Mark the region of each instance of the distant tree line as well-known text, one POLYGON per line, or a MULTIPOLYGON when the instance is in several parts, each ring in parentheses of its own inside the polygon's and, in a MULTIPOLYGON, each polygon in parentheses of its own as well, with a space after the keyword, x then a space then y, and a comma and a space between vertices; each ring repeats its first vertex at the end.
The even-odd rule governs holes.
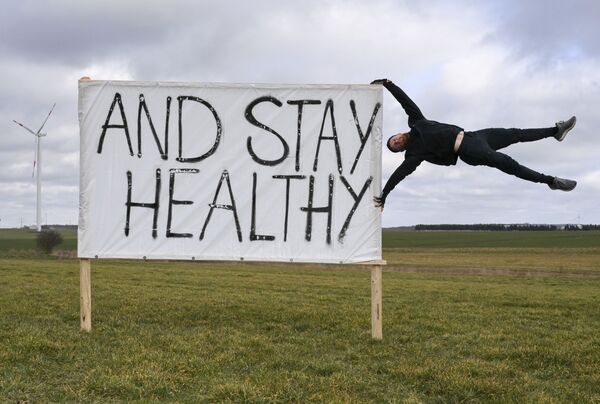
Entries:
POLYGON ((52 224, 50 225, 42 225, 42 230, 49 230, 53 229, 62 230, 60 229, 69 230, 74 230, 76 231, 78 227, 77 225, 57 224, 52 224))
POLYGON ((449 231, 532 231, 554 231, 556 230, 575 231, 600 230, 600 225, 592 225, 568 224, 562 225, 540 224, 441 224, 431 225, 419 224, 414 227, 415 230, 428 231, 442 230, 449 231))

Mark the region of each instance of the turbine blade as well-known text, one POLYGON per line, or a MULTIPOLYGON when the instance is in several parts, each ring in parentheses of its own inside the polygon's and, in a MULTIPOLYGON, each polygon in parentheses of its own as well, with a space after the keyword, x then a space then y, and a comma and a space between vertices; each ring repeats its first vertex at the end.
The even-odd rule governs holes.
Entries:
POLYGON ((52 112, 56 104, 57 103, 54 103, 46 118, 43 122, 38 131, 37 130, 38 135, 46 123, 52 112))
POLYGON ((26 130, 33 134, 37 136, 37 134, 32 130, 27 127, 21 123, 15 120, 12 121, 14 122, 25 129, 26 130))

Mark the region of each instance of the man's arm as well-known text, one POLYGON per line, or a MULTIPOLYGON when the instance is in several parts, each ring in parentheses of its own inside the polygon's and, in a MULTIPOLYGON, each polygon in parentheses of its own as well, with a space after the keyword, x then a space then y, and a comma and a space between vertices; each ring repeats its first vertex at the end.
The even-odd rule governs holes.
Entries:
POLYGON ((386 199, 388 195, 395 187, 395 186, 407 176, 414 172, 416 168, 420 165, 423 160, 418 157, 407 157, 403 162, 394 172, 390 177, 387 182, 383 189, 380 197, 375 197, 374 199, 376 207, 383 207, 386 199))
POLYGON ((397 86, 391 81, 387 79, 380 79, 372 82, 371 84, 382 84, 397 100, 401 105, 405 111, 408 116, 408 125, 412 128, 414 124, 419 120, 425 119, 425 118, 419 108, 408 96, 402 89, 397 86))

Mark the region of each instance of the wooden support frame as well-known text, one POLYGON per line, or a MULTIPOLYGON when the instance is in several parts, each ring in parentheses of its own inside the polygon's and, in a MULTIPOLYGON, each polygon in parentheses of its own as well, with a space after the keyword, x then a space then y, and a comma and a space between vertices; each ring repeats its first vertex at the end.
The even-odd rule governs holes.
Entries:
MULTIPOLYGON (((91 313, 91 259, 80 259, 80 326, 82 331, 91 332, 92 328, 91 313)), ((91 81, 90 77, 86 76, 82 76, 79 81, 91 81)))
POLYGON ((382 319, 382 265, 377 265, 372 267, 371 272, 371 298, 372 338, 378 340, 383 340, 382 319))
POLYGON ((388 263, 384 260, 374 261, 363 264, 370 267, 371 271, 371 335, 373 340, 383 340, 382 302, 382 295, 383 291, 382 286, 382 277, 383 267, 388 263))
POLYGON ((80 259, 80 325, 82 331, 91 332, 92 327, 91 314, 91 259, 80 259))
MULTIPOLYGON (((385 260, 363 263, 366 267, 370 267, 371 273, 371 335, 374 340, 383 340, 382 299, 383 290, 382 287, 382 276, 383 268, 386 264, 385 260)), ((92 328, 91 279, 91 259, 80 259, 80 326, 82 331, 91 332, 92 328)))

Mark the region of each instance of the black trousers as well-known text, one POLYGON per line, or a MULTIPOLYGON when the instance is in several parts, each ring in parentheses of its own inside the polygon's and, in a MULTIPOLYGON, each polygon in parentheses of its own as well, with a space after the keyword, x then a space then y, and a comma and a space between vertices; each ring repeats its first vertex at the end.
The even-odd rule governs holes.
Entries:
POLYGON ((494 128, 486 129, 470 132, 465 132, 461 145, 458 151, 458 155, 463 162, 474 166, 483 165, 496 168, 506 173, 528 181, 550 184, 553 180, 553 177, 532 170, 520 164, 509 156, 505 154, 498 152, 498 150, 519 142, 528 142, 535 141, 556 135, 557 127, 550 128, 530 129, 512 129, 494 128))

